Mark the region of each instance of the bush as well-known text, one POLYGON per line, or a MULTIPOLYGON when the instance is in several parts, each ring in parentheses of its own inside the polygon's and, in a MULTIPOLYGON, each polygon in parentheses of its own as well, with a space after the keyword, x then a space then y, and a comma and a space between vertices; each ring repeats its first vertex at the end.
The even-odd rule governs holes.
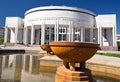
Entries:
POLYGON ((117 46, 120 47, 120 41, 117 41, 117 46))
POLYGON ((120 52, 120 41, 117 41, 118 52, 119 50, 120 52))
POLYGON ((4 40, 3 38, 0 38, 0 45, 3 44, 4 40))

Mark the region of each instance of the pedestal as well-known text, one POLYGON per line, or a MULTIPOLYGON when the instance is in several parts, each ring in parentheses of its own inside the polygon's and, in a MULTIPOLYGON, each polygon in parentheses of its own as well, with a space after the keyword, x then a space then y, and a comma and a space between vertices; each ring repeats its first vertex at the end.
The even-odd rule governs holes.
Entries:
POLYGON ((59 68, 58 66, 55 77, 55 82, 93 82, 93 77, 92 79, 91 71, 88 69, 84 69, 80 71, 71 71, 63 66, 60 66, 59 68))

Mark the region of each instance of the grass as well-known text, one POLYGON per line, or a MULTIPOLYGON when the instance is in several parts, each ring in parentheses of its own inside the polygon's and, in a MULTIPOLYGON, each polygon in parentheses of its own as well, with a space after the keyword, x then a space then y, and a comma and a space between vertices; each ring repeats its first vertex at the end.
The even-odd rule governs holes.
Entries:
POLYGON ((120 58, 120 53, 104 53, 98 52, 95 54, 100 55, 107 56, 116 57, 120 58))

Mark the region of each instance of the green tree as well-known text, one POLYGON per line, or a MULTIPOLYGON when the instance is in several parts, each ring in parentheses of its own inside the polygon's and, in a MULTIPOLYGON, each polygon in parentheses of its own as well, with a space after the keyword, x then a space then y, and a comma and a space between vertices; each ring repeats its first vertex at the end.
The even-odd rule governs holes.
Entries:
POLYGON ((3 44, 4 40, 3 38, 0 38, 0 45, 3 44))

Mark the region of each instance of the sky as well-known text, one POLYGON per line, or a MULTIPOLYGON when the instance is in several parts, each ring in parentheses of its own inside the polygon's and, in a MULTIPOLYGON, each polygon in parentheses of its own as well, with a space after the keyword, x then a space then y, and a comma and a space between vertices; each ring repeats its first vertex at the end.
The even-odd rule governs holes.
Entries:
POLYGON ((5 26, 5 18, 8 17, 13 17, 11 16, 15 17, 18 16, 16 17, 20 17, 24 18, 24 13, 28 10, 32 8, 43 6, 51 6, 49 5, 58 6, 68 6, 81 8, 89 10, 95 13, 96 15, 101 14, 116 14, 117 28, 117 34, 120 34, 120 0, 0 0, 0 26, 4 26, 3 27, 5 26))

